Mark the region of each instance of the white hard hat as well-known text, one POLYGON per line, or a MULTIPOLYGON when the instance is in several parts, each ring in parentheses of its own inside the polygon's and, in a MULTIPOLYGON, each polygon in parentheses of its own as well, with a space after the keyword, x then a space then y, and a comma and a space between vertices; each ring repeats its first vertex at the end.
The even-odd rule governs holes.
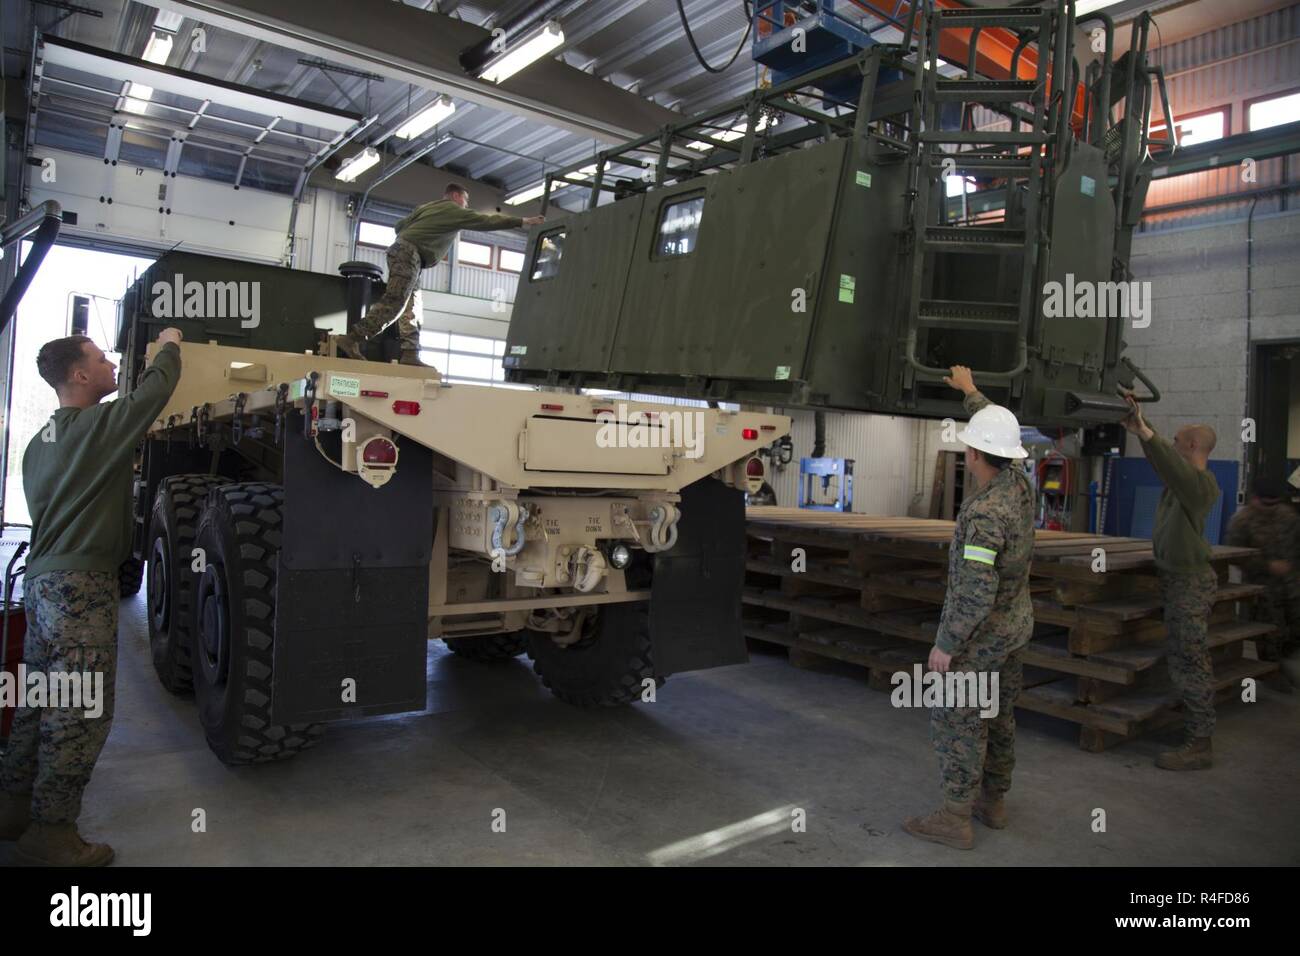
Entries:
POLYGON ((1019 459, 1028 458, 1028 451, 1020 444, 1020 428, 1017 418, 1009 409, 998 405, 989 405, 976 412, 967 425, 957 436, 957 440, 972 448, 1003 458, 1019 459))

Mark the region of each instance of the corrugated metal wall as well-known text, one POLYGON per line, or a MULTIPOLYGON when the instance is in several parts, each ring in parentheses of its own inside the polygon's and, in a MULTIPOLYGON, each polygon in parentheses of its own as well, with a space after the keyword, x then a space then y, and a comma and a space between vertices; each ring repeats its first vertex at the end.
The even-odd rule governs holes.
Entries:
MULTIPOLYGON (((1264 96, 1300 90, 1300 3, 1171 44, 1154 52, 1153 59, 1165 68, 1174 118, 1220 108, 1228 109, 1228 135, 1247 132, 1247 105, 1264 96)), ((1249 199, 1161 213, 1153 211, 1159 207, 1266 188, 1295 180, 1297 157, 1291 156, 1259 162, 1255 168, 1256 182, 1244 182, 1240 168, 1231 167, 1154 182, 1148 195, 1144 228, 1151 229, 1240 218, 1249 209, 1249 199)), ((1257 214, 1295 207, 1295 192, 1259 198, 1257 214)), ((1225 16, 1231 15, 1231 4, 1221 4, 1225 16)))
MULTIPOLYGON (((926 422, 886 416, 827 412, 826 417, 826 456, 854 459, 854 490, 853 511, 857 513, 907 515, 924 474, 923 450, 926 422)), ((797 411, 792 413, 793 423, 794 459, 791 464, 773 475, 771 480, 779 505, 792 507, 798 504, 798 482, 799 458, 811 455, 815 430, 812 412, 797 411)))

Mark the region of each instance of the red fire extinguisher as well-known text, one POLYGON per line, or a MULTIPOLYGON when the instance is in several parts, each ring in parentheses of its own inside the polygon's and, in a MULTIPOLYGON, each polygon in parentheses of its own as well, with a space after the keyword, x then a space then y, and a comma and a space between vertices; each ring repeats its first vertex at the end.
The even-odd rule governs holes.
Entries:
MULTIPOLYGON (((18 667, 23 658, 23 648, 27 625, 24 605, 13 597, 17 574, 21 574, 21 569, 15 574, 15 566, 28 547, 28 541, 20 541, 6 569, 3 598, 3 623, 0 627, 0 669, 13 675, 16 687, 18 667)), ((16 709, 0 705, 0 740, 8 740, 16 709)))

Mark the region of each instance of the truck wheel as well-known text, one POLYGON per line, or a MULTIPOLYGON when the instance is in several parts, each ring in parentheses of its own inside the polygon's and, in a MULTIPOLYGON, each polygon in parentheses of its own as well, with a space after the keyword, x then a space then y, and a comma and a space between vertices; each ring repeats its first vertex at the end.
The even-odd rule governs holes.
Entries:
POLYGON ((200 513, 208 490, 230 480, 220 476, 186 474, 167 478, 162 481, 155 496, 146 544, 149 573, 147 592, 149 638, 153 665, 162 685, 173 694, 186 694, 192 690, 191 655, 191 604, 194 576, 191 571, 192 553, 200 513))
POLYGON ((450 651, 465 658, 482 662, 498 662, 513 659, 526 650, 528 646, 527 632, 521 631, 483 637, 461 638, 443 638, 444 642, 450 651))
POLYGON ((655 677, 651 656, 648 603, 644 601, 605 605, 597 611, 594 621, 589 618, 582 640, 567 646, 558 644, 545 632, 527 631, 529 651, 536 672, 556 697, 580 707, 620 706, 641 696, 647 678, 661 686, 664 680, 655 677))
POLYGON ((270 719, 275 631, 277 566, 282 522, 283 490, 279 485, 252 482, 225 485, 210 492, 198 524, 197 546, 205 551, 205 567, 195 580, 193 619, 194 685, 200 718, 210 749, 227 765, 239 765, 287 758, 314 745, 325 731, 322 724, 273 725, 270 719))
POLYGON ((118 570, 119 580, 119 596, 123 598, 133 596, 139 592, 143 583, 144 569, 144 561, 134 557, 130 557, 121 563, 118 570))

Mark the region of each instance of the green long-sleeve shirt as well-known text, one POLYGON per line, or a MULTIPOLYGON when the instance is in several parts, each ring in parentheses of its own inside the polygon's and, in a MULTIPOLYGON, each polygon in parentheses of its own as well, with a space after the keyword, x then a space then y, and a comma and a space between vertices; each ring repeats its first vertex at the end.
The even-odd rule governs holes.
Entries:
POLYGON ((168 342, 159 351, 133 391, 123 398, 86 408, 60 407, 27 447, 23 461, 24 488, 32 521, 32 536, 26 564, 26 579, 48 571, 116 571, 129 552, 132 530, 133 450, 165 405, 179 379, 181 365, 179 347, 168 342))
POLYGON ((443 199, 423 204, 396 224, 397 237, 413 244, 420 252, 423 268, 433 267, 446 256, 458 231, 462 229, 489 231, 518 228, 523 225, 523 218, 491 213, 481 213, 460 206, 449 200, 443 199))
POLYGON ((1141 442, 1145 454, 1165 486, 1158 504, 1153 531, 1153 549, 1157 569, 1175 573, 1190 573, 1208 569, 1211 549, 1204 537, 1205 520, 1221 493, 1216 478, 1207 470, 1200 470, 1184 459, 1171 444, 1153 431, 1152 437, 1141 442))

